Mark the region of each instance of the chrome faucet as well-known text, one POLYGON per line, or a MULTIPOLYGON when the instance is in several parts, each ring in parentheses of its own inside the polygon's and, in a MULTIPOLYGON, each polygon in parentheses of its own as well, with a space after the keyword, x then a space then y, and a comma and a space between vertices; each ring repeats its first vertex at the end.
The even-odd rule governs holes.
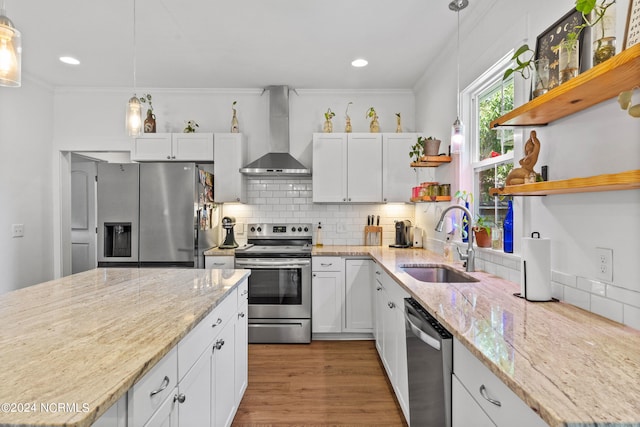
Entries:
POLYGON ((466 254, 462 253, 456 244, 456 248, 462 261, 465 261, 466 265, 466 272, 475 272, 475 253, 473 247, 473 233, 472 231, 473 217, 470 211, 465 207, 461 205, 452 205, 445 209, 442 213, 438 223, 435 229, 435 231, 441 232, 443 228, 444 219, 447 212, 453 209, 459 209, 464 211, 468 217, 469 225, 468 245, 466 254))

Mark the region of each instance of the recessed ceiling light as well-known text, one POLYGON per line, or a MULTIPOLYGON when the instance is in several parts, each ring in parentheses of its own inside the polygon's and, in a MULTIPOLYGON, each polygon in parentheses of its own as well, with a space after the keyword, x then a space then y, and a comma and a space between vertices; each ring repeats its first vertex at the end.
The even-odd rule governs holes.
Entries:
POLYGON ((73 57, 67 56, 62 56, 58 59, 62 62, 66 64, 73 65, 79 65, 80 63, 81 62, 77 59, 73 57))
POLYGON ((368 61, 364 59, 360 58, 352 61, 351 65, 354 67, 364 67, 368 65, 368 61))

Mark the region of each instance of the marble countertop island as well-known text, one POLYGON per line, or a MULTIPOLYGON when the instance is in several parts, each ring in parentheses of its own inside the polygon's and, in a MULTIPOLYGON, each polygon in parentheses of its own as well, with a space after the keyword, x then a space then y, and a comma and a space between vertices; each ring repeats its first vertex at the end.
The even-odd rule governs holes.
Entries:
POLYGON ((620 426, 640 426, 640 331, 561 302, 534 303, 512 296, 521 290, 519 285, 483 272, 468 273, 481 281, 476 283, 428 283, 417 281, 401 269, 402 264, 448 264, 462 270, 461 262, 448 263, 440 256, 422 249, 392 249, 385 247, 359 246, 326 246, 320 248, 314 247, 312 254, 318 256, 371 256, 399 284, 417 300, 480 360, 546 422, 553 427, 620 426))
POLYGON ((248 270, 154 269, 127 269, 112 268, 92 270, 0 295, 0 426, 88 426, 121 397, 223 299, 236 286, 249 274, 248 270))

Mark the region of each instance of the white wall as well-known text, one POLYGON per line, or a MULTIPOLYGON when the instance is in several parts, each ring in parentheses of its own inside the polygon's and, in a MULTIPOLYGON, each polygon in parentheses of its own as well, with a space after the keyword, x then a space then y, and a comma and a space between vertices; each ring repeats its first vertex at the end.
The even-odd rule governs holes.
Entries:
POLYGON ((24 76, 21 88, 8 88, 0 87, 0 156, 3 160, 0 170, 0 292, 1 293, 51 279, 53 271, 52 236, 52 181, 51 140, 53 125, 53 90, 24 76), (24 223, 24 237, 12 238, 11 225, 24 223))
MULTIPOLYGON (((535 230, 552 239, 553 293, 560 299, 640 329, 640 275, 637 264, 640 242, 637 238, 640 234, 640 190, 516 198, 516 216, 521 221, 522 237, 535 230), (595 247, 613 248, 613 284, 595 281, 596 266, 595 247)), ((548 165, 550 180, 618 172, 640 168, 640 120, 632 118, 618 108, 617 100, 613 99, 543 127, 536 128, 542 147, 537 166, 548 165)), ((569 0, 558 1, 549 0, 533 3, 522 0, 497 0, 487 5, 487 13, 461 20, 461 85, 463 89, 511 49, 520 45, 526 37, 531 47, 535 45, 536 36, 573 7, 574 2, 569 0), (511 21, 514 25, 501 25, 511 21)), ((455 68, 455 56, 445 49, 446 53, 428 70, 416 90, 417 126, 428 132, 446 133, 455 116, 455 78, 450 71, 455 68)), ((482 255, 481 266, 514 279, 513 269, 519 269, 511 257, 501 257, 498 251, 482 255)), ((429 231, 436 220, 435 209, 425 212, 417 206, 415 219, 429 231)), ((435 176, 442 182, 451 181, 453 189, 457 180, 454 166, 440 167, 435 176)), ((621 41, 628 2, 618 1, 618 34, 621 41)), ((516 147, 515 159, 522 158, 519 143, 516 147)), ((527 139, 529 129, 525 129, 521 138, 527 139)), ((517 88, 522 91, 525 85, 519 81, 517 88)), ((444 236, 432 233, 437 241, 444 236)))

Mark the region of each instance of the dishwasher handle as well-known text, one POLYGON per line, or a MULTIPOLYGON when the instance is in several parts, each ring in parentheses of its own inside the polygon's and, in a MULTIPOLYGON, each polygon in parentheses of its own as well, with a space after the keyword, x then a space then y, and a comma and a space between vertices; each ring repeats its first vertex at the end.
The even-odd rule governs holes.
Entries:
POLYGON ((426 333, 410 319, 410 313, 405 312, 404 316, 413 334, 417 337, 423 342, 438 351, 442 350, 441 349, 441 345, 440 341, 430 336, 426 333))

